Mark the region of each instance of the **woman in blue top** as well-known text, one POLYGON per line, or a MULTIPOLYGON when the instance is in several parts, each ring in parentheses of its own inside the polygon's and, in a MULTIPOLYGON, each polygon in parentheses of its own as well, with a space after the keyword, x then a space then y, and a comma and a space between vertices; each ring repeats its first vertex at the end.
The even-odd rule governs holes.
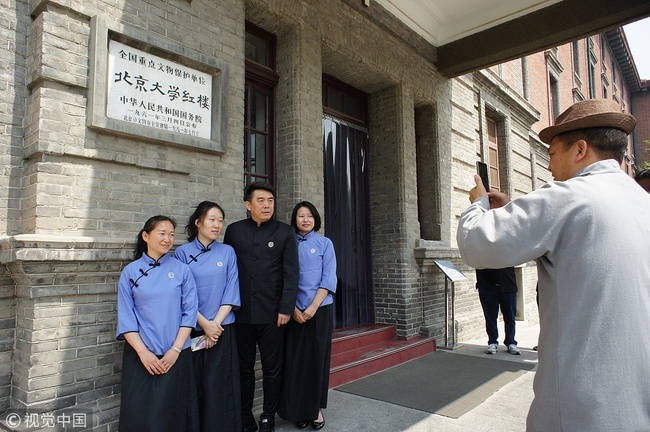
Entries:
POLYGON ((193 356, 199 400, 201 431, 241 431, 241 407, 239 361, 237 353, 237 343, 233 324, 235 320, 234 310, 241 306, 237 261, 234 249, 230 246, 217 241, 224 224, 224 211, 217 203, 205 201, 199 204, 189 219, 186 228, 189 242, 175 249, 175 258, 188 264, 197 284, 198 302, 198 314, 197 325, 192 334, 193 341, 206 346, 193 352, 193 356))
POLYGON ((165 216, 154 216, 147 221, 137 237, 135 260, 124 268, 118 283, 118 293, 117 340, 126 340, 123 355, 119 431, 130 431, 187 431, 198 431, 198 410, 191 357, 189 336, 196 323, 197 311, 196 284, 188 266, 167 255, 174 242, 175 221, 165 216))
POLYGON ((327 406, 333 324, 333 294, 337 288, 336 260, 333 245, 330 239, 316 233, 320 229, 321 219, 317 210, 311 202, 304 201, 297 204, 293 210, 291 224, 297 232, 300 271, 299 280, 299 290, 292 320, 286 325, 285 344, 285 357, 283 390, 278 414, 286 420, 293 421, 300 428, 307 427, 310 423, 314 430, 322 429, 325 422, 322 412, 327 406))

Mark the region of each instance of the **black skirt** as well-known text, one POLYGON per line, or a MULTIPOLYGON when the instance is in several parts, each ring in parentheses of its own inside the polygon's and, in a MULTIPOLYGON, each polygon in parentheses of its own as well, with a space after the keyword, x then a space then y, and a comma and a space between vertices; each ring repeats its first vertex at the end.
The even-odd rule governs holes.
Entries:
POLYGON ((122 369, 121 399, 119 428, 119 432, 198 432, 199 428, 196 389, 191 353, 189 348, 182 351, 173 367, 167 373, 160 375, 150 375, 142 364, 136 352, 127 342, 124 346, 122 369))
MULTIPOLYGON (((238 432, 242 430, 241 419, 241 394, 239 364, 234 324, 223 325, 224 329, 215 346, 209 349, 204 349, 193 352, 192 356, 196 377, 199 406, 201 430, 205 432, 234 431, 238 432)), ((193 332, 192 337, 201 336, 203 332, 193 332)))
POLYGON ((278 414, 281 418, 290 421, 309 421, 318 419, 319 410, 327 408, 333 323, 333 304, 319 308, 315 316, 304 324, 300 324, 292 319, 286 326, 285 341, 284 375, 281 400, 279 405, 278 414))

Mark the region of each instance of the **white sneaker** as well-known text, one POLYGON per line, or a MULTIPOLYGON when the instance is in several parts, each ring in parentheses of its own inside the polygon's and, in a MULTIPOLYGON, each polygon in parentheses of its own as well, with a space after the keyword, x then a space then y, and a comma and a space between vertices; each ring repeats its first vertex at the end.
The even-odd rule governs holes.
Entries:
POLYGON ((509 353, 513 355, 520 355, 521 353, 520 349, 518 348, 516 344, 509 344, 507 348, 509 353))
POLYGON ((486 352, 487 354, 491 354, 493 355, 497 353, 498 349, 498 345, 493 343, 494 344, 489 344, 487 349, 486 352))

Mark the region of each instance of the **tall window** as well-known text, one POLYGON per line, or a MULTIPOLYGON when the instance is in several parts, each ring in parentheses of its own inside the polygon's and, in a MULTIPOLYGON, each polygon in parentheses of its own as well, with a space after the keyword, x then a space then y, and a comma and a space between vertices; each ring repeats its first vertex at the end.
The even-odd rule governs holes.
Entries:
POLYGON ((488 153, 486 162, 489 168, 490 189, 493 191, 501 191, 500 173, 499 164, 499 150, 497 122, 493 119, 489 117, 486 117, 488 153))
POLYGON ((551 118, 550 120, 552 124, 560 113, 560 98, 559 81, 553 74, 549 74, 549 110, 551 118))
POLYGON ((526 100, 530 100, 530 91, 529 72, 529 68, 528 57, 525 56, 521 58, 522 79, 522 83, 523 95, 526 100))
MULTIPOLYGON (((556 48, 545 51, 545 56, 547 64, 548 76, 547 88, 548 108, 549 122, 551 125, 559 114, 560 102, 559 78, 564 70, 563 66, 558 57, 558 49, 556 48)), ((576 76, 574 73, 574 82, 576 76)))
POLYGON ((246 23, 245 54, 246 58, 245 75, 244 169, 244 185, 257 181, 265 181, 273 185, 275 181, 274 175, 275 169, 274 103, 274 91, 279 79, 275 71, 275 36, 249 23, 246 23))
POLYGON ((440 184, 439 155, 436 130, 436 114, 433 105, 429 104, 415 107, 415 131, 416 153, 417 190, 418 204, 418 220, 420 224, 420 238, 427 240, 441 240, 441 219, 440 200, 441 188, 440 184))
POLYGON ((597 97, 596 92, 596 70, 595 63, 591 61, 589 63, 589 97, 592 99, 597 97))
POLYGON ((619 100, 618 94, 617 75, 617 66, 615 61, 612 56, 611 70, 612 76, 612 98, 618 102, 619 100))
POLYGON ((579 41, 574 41, 572 44, 572 51, 573 69, 575 74, 579 76, 580 74, 580 58, 579 41))
POLYGON ((588 68, 589 90, 589 99, 598 98, 596 91, 597 88, 596 83, 596 67, 597 59, 594 50, 594 44, 593 40, 590 36, 588 39, 587 37, 588 45, 588 68))
MULTIPOLYGON (((621 100, 624 105, 625 103, 625 85, 621 85, 621 100)), ((625 106, 623 106, 623 109, 625 109, 625 106)))

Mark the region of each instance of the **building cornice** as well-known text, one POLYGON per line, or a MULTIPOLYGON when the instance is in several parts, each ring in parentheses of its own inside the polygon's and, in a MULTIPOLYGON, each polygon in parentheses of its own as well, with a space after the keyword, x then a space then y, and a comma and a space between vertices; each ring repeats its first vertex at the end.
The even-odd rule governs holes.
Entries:
POLYGON ((628 88, 631 93, 635 93, 641 90, 641 81, 624 32, 623 28, 619 27, 605 32, 604 35, 614 56, 616 62, 621 70, 622 75, 628 88))

